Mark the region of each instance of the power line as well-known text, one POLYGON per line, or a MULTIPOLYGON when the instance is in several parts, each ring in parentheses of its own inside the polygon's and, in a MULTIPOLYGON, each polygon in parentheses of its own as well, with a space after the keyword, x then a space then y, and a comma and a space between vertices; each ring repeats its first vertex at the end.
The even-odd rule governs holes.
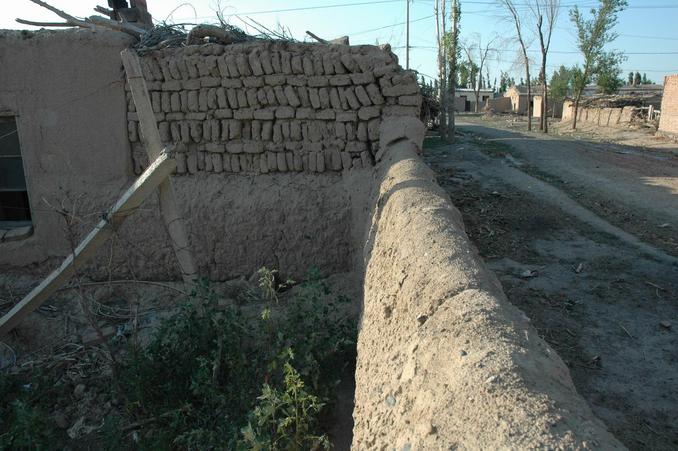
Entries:
MULTIPOLYGON (((403 21, 380 27, 356 32, 352 33, 347 33, 348 36, 355 36, 385 29, 394 27, 400 25, 407 24, 403 21)), ((435 17, 435 15, 428 15, 430 16, 425 16, 417 19, 411 20, 410 23, 418 22, 424 20, 429 19, 435 17)))
MULTIPOLYGON (((322 5, 315 5, 291 8, 287 8, 241 12, 228 14, 224 14, 224 17, 229 17, 241 15, 251 15, 301 11, 348 7, 374 5, 392 3, 399 3, 403 0, 372 0, 368 1, 347 3, 341 3, 322 5)), ((624 9, 677 9, 678 5, 643 5, 639 6, 631 5, 624 9)), ((496 1, 488 0, 465 0, 464 4, 491 6, 502 8, 496 1)), ((576 6, 583 8, 591 7, 597 4, 593 2, 586 4, 571 3, 558 5, 559 8, 571 8, 576 6)), ((515 6, 520 10, 530 10, 530 4, 524 3, 516 3, 515 6)), ((465 14, 479 14, 487 11, 466 11, 465 14)), ((216 16, 198 16, 190 19, 198 19, 213 18, 216 16)), ((432 3, 433 0, 427 0, 427 3, 432 3)))
POLYGON ((647 39, 664 40, 674 40, 678 41, 678 37, 667 37, 649 36, 639 35, 623 34, 619 34, 619 36, 635 38, 647 39))
MULTIPOLYGON (((225 17, 230 17, 242 15, 252 15, 276 13, 287 12, 293 12, 311 10, 325 9, 347 7, 361 6, 382 4, 391 3, 398 3, 403 0, 372 0, 370 1, 348 3, 340 3, 325 5, 316 5, 300 7, 266 10, 250 11, 226 14, 222 15, 225 17)), ((210 16, 198 16, 192 19, 199 19, 214 18, 217 14, 210 16)), ((184 19, 175 19, 179 21, 184 19)))
MULTIPOLYGON (((662 52, 623 52, 624 55, 678 55, 678 51, 664 51, 662 52)), ((548 54, 582 54, 578 51, 550 50, 549 50, 548 54)), ((429 50, 437 50, 437 46, 410 46, 410 48, 422 49, 429 50)), ((503 52, 514 52, 518 49, 513 50, 509 49, 505 49, 489 48, 490 51, 502 53, 503 52)), ((527 50, 527 52, 532 53, 536 53, 541 54, 540 50, 527 50)), ((402 48, 400 47, 392 47, 395 48, 402 48)))
MULTIPOLYGON (((678 73, 678 68, 672 69, 639 69, 637 68, 632 71, 646 72, 665 73, 678 73)), ((491 58, 491 60, 495 61, 500 64, 511 64, 514 62, 497 57, 491 58)), ((567 64, 547 64, 547 67, 553 69, 558 69, 562 66, 567 64)), ((633 69, 621 67, 621 70, 625 72, 629 72, 633 69)))
MULTIPOLYGON (((348 3, 340 3, 324 5, 315 5, 291 8, 286 8, 267 10, 250 11, 226 14, 223 17, 229 17, 243 15, 269 14, 274 13, 303 11, 347 7, 374 5, 392 3, 399 3, 403 0, 372 0, 370 1, 348 3)), ((495 1, 465 1, 464 4, 495 6, 500 7, 495 1)), ((189 19, 200 19, 213 18, 216 16, 196 16, 189 19)), ((525 3, 515 4, 520 8, 524 8, 529 9, 529 5, 525 3)), ((562 8, 577 6, 573 3, 558 6, 562 8)), ((465 14, 475 14, 485 12, 483 11, 466 11, 465 14)), ((432 2, 432 0, 427 0, 427 2, 432 2)), ((183 19, 175 19, 178 20, 185 20, 183 19)))

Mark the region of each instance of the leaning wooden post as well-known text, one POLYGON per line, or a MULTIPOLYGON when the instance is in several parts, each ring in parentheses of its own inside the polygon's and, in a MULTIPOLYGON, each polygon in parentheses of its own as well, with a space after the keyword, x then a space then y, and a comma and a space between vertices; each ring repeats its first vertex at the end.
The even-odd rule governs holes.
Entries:
POLYGON ((94 255, 96 251, 107 239, 113 235, 117 227, 142 204, 145 199, 161 184, 163 180, 167 180, 172 172, 176 169, 176 161, 163 152, 125 192, 97 225, 82 241, 64 261, 60 267, 55 270, 7 313, 0 320, 0 337, 5 335, 23 320, 26 316, 39 307, 60 287, 71 277, 75 274, 76 269, 94 255))
MULTIPOLYGON (((162 151, 163 147, 152 106, 137 54, 132 49, 126 49, 121 52, 122 59, 128 82, 136 108, 142 139, 145 143, 149 161, 154 161, 162 151)), ((185 282, 192 282, 197 279, 198 273, 194 258, 189 247, 188 237, 184 220, 180 213, 175 198, 171 180, 168 176, 159 186, 159 194, 160 210, 169 233, 180 268, 185 282)))

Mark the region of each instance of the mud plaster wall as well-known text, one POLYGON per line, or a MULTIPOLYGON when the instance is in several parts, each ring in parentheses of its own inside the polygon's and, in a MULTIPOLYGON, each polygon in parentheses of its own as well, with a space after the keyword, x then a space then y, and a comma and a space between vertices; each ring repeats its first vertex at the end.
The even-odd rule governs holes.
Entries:
MULTIPOLYGON (((579 107, 578 112, 578 121, 582 123, 588 123, 600 126, 615 127, 623 128, 632 124, 636 112, 636 108, 631 106, 620 108, 593 108, 579 107)), ((563 104, 563 113, 562 120, 572 120, 574 112, 573 101, 565 101, 563 104)))
POLYGON ((503 113, 512 111, 512 101, 510 97, 500 97, 496 98, 487 99, 485 109, 490 110, 494 110, 495 113, 503 113))
MULTIPOLYGON (((548 104, 547 115, 549 117, 554 117, 558 118, 562 117, 563 111, 563 101, 555 101, 549 98, 547 100, 548 104)), ((541 117, 542 111, 542 95, 535 95, 533 98, 533 108, 532 115, 537 118, 541 117)))
POLYGON ((418 142, 400 138, 392 143, 378 167, 372 200, 372 221, 366 232, 364 299, 363 315, 358 342, 353 449, 623 449, 621 445, 592 414, 585 401, 576 393, 567 368, 553 350, 540 338, 523 313, 508 303, 496 278, 487 270, 465 234, 461 216, 435 181, 435 175, 415 153, 418 142))
POLYGON ((39 32, 0 31, 0 109, 16 115, 35 234, 26 240, 0 244, 0 263, 21 266, 44 261, 56 255, 64 255, 69 247, 62 231, 62 218, 54 212, 68 193, 90 193, 93 201, 102 203, 112 199, 130 180, 131 168, 125 118, 126 109, 119 52, 130 42, 116 33, 62 32, 43 31, 39 32))
POLYGON ((664 82, 664 88, 661 107, 661 113, 659 127, 659 131, 672 133, 678 135, 678 75, 666 76, 664 82))
MULTIPOLYGON (((321 46, 307 45, 289 50, 292 74, 284 74, 288 63, 279 62, 283 74, 256 75, 258 68, 247 58, 246 78, 221 77, 205 72, 202 64, 228 52, 211 45, 184 50, 196 61, 197 77, 178 80, 161 81, 169 68, 151 63, 178 52, 169 50, 142 58, 156 109, 164 140, 177 144, 179 171, 173 179, 177 200, 187 219, 189 233, 201 274, 219 280, 250 273, 263 265, 279 268, 284 274, 300 277, 313 265, 328 273, 352 269, 355 246, 351 224, 366 211, 364 199, 371 179, 371 163, 379 148, 375 140, 369 140, 369 122, 383 114, 411 114, 416 105, 398 105, 399 95, 386 98, 384 88, 398 94, 398 82, 409 88, 410 77, 402 75, 392 54, 370 46, 359 50, 382 55, 363 64, 377 72, 353 72, 342 74, 324 75, 309 77, 298 71, 301 52, 312 54, 321 46), (244 88, 249 81, 283 89, 288 105, 277 99, 278 105, 236 104, 249 94, 244 88), (290 105, 289 90, 313 79, 326 90, 331 105, 305 106, 301 96, 296 107, 290 105), (344 96, 332 101, 347 77, 359 103, 358 86, 378 87, 383 105, 375 105, 376 93, 358 105, 344 96), (236 100, 225 108, 217 83, 243 83, 243 90, 235 90, 236 100), (293 122, 305 121, 300 142, 292 139, 293 122), (272 125, 271 140, 264 140, 264 122, 272 125), (257 120, 261 126, 262 140, 251 135, 257 120), (231 134, 233 121, 240 121, 240 137, 231 134), (165 91, 169 94, 169 112, 164 112, 165 91), (330 123, 334 127, 335 139, 327 139, 330 123), (347 138, 335 135, 343 127, 347 138), (345 110, 343 101, 357 107, 345 110), (196 94, 198 112, 192 104, 196 94), (275 162, 262 158, 275 155, 275 162), (216 158, 221 157, 221 172, 216 158)), ((94 225, 145 164, 134 113, 126 95, 120 52, 130 42, 114 33, 76 31, 23 33, 11 31, 0 32, 0 104, 17 114, 35 230, 28 240, 0 244, 0 265, 30 267, 41 274, 55 267, 71 248, 62 217, 53 211, 63 205, 70 209, 75 205, 82 220, 72 229, 76 243, 94 225)), ((121 226, 117 236, 103 247, 83 273, 96 277, 175 278, 179 273, 154 196, 121 226)), ((276 47, 235 45, 230 51, 243 55, 276 47)), ((351 53, 355 48, 343 47, 340 51, 351 53)), ((230 88, 224 88, 227 102, 230 88)))

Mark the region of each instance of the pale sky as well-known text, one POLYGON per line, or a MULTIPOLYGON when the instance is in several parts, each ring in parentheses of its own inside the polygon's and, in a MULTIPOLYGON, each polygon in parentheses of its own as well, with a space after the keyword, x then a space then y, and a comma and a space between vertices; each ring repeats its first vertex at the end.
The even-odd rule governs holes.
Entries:
MULTIPOLYGON (((352 44, 390 43, 400 60, 401 65, 405 65, 405 32, 406 0, 222 0, 221 6, 231 23, 252 32, 235 15, 251 18, 274 30, 279 24, 288 28, 296 39, 305 40, 305 31, 309 30, 322 37, 329 39, 348 34, 352 44)), ((655 82, 662 83, 665 75, 678 73, 678 0, 629 0, 629 8, 622 13, 616 31, 621 35, 609 48, 625 51, 629 59, 622 64, 625 79, 629 71, 645 72, 655 82)), ((495 51, 488 65, 491 79, 498 78, 500 70, 508 71, 519 80, 524 70, 516 64, 518 47, 511 39, 513 35, 512 24, 504 21, 496 0, 461 0, 462 18, 461 23, 462 37, 481 36, 483 42, 493 39, 495 51)), ((435 77, 437 73, 435 41, 435 19, 433 15, 434 0, 412 0, 410 10, 411 68, 427 76, 435 77)), ((177 23, 216 22, 215 11, 220 7, 217 0, 170 1, 147 0, 150 12, 156 20, 177 23)), ((575 45, 575 36, 567 12, 575 3, 585 10, 598 3, 594 0, 561 0, 562 7, 552 44, 547 67, 549 74, 561 64, 572 65, 581 61, 575 45)), ((60 21, 56 15, 26 0, 13 0, 11 9, 5 7, 0 22, 0 28, 10 29, 31 28, 14 22, 15 17, 37 21, 60 21)), ((96 0, 47 0, 50 4, 76 16, 82 17, 92 15, 96 0)), ((536 63, 539 56, 537 42, 533 41, 531 48, 536 63)), ((524 20, 529 19, 528 11, 523 5, 524 20)), ((538 71, 535 63, 532 71, 535 75, 538 71)), ((98 4, 107 5, 104 0, 99 0, 98 4)))

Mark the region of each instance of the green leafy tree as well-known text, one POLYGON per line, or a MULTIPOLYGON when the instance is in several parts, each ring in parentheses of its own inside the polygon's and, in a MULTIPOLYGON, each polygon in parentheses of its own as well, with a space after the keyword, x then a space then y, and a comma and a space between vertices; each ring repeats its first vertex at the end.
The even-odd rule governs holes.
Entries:
POLYGON ((634 83, 634 73, 632 72, 630 72, 628 76, 627 83, 629 85, 633 85, 634 83))
POLYGON ((559 69, 553 73, 550 82, 550 92, 551 98, 555 101, 561 101, 570 94, 573 84, 574 70, 561 65, 559 69))
POLYGON ((512 84, 512 80, 509 76, 507 72, 502 71, 500 72, 499 87, 499 93, 505 93, 512 84))
POLYGON ((477 64, 476 66, 475 63, 464 62, 459 65, 459 75, 458 88, 472 88, 471 80, 474 80, 478 70, 477 64))
POLYGON ((606 52, 601 58, 598 64, 596 76, 596 83, 598 87, 598 92, 605 94, 615 94, 623 84, 623 80, 621 78, 622 70, 620 67, 620 63, 626 59, 623 55, 613 52, 606 52))
POLYGON ((618 20, 618 15, 627 5, 627 0, 599 0, 598 8, 590 10, 588 18, 576 6, 570 10, 570 18, 577 31, 577 45, 584 59, 583 66, 579 75, 575 77, 574 94, 575 98, 574 105, 573 129, 576 128, 579 103, 584 89, 598 69, 598 65, 606 59, 605 45, 614 41, 618 35, 612 31, 618 20))
POLYGON ((646 73, 643 73, 642 80, 642 84, 654 84, 654 82, 648 78, 647 79, 646 73))
POLYGON ((635 72, 633 83, 633 85, 640 85, 642 82, 642 80, 641 76, 639 72, 635 72))

